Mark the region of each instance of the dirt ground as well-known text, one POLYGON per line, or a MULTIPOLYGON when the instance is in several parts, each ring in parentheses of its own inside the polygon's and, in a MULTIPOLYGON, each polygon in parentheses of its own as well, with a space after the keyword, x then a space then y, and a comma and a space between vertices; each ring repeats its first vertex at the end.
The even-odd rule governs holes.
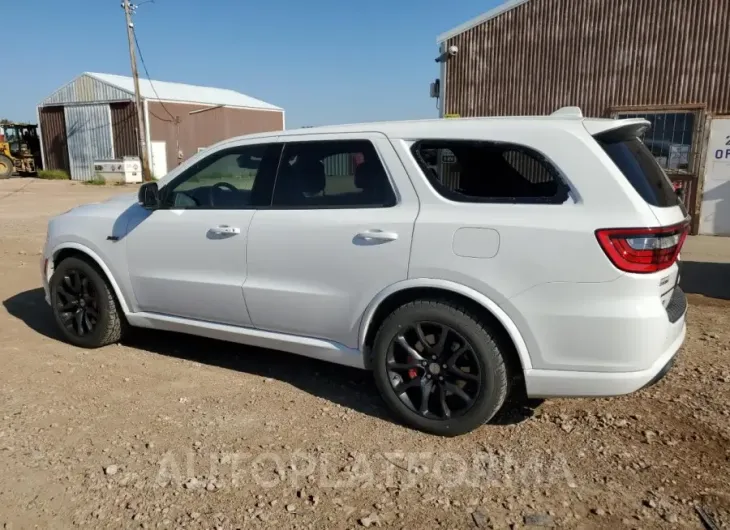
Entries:
MULTIPOLYGON (((40 287, 39 259, 48 217, 77 205, 135 189, 21 179, 0 181, 0 451, 0 523, 7 528, 317 528, 497 528, 541 526, 572 528, 703 528, 695 507, 702 506, 720 528, 730 528, 730 300, 690 294, 689 335, 674 370, 655 387, 617 399, 548 401, 504 412, 497 423, 458 438, 444 439, 422 434, 394 423, 381 402, 369 374, 287 354, 168 333, 139 332, 123 344, 88 352, 60 342, 40 287)), ((688 289, 711 296, 730 286, 730 265, 694 262, 686 254, 688 289)))

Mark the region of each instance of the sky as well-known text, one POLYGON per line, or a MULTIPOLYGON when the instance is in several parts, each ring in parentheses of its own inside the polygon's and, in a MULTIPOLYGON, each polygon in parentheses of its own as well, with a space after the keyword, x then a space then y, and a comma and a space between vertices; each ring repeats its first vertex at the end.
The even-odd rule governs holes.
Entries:
MULTIPOLYGON (((233 89, 286 109, 287 128, 375 120, 437 117, 436 100, 429 98, 429 83, 439 76, 436 36, 498 5, 502 0, 369 0, 362 2, 343 0, 158 0, 140 5, 134 18, 141 49, 152 79, 233 89)), ((30 31, 6 33, 4 41, 5 73, 10 76, 0 83, 0 118, 36 122, 36 104, 84 71, 131 75, 122 0, 17 0, 2 3, 4 23, 30 31)))

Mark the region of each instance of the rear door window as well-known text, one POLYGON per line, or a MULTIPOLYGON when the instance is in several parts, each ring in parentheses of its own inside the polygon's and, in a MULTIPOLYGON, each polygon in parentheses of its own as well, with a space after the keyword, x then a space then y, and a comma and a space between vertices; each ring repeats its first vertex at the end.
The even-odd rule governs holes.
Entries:
POLYGON ((387 173, 372 143, 367 140, 340 140, 330 141, 286 142, 277 175, 272 207, 289 209, 360 208, 371 208, 390 207, 396 205, 396 197, 387 173))
POLYGON ((658 207, 672 207, 682 204, 671 183, 657 161, 649 150, 637 136, 627 137, 620 135, 609 135, 604 137, 598 136, 597 141, 641 197, 650 205, 658 207))

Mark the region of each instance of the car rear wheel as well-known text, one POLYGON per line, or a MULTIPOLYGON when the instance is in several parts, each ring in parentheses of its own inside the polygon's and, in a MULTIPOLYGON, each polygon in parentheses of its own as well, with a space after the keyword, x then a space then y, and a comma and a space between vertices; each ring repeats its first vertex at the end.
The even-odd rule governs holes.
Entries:
POLYGON ((444 301, 417 300, 398 308, 383 323, 376 336, 373 347, 373 365, 375 381, 388 407, 405 423, 417 429, 437 435, 452 436, 466 433, 489 421, 501 408, 507 396, 508 380, 504 355, 489 328, 477 318, 458 306, 444 301))
POLYGON ((61 262, 56 268, 50 282, 51 303, 55 319, 65 339, 74 345, 89 348, 96 348, 119 341, 123 337, 124 321, 113 292, 105 277, 92 265, 85 260, 74 257, 69 257, 61 262))

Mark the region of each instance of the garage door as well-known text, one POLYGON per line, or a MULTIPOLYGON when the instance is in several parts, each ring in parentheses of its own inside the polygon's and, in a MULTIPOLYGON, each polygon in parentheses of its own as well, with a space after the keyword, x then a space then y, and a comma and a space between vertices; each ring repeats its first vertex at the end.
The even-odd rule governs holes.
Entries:
POLYGON ((112 139, 112 130, 109 104, 65 106, 65 116, 69 155, 70 174, 73 180, 90 180, 94 178, 95 173, 93 165, 94 160, 110 159, 114 158, 112 139))

